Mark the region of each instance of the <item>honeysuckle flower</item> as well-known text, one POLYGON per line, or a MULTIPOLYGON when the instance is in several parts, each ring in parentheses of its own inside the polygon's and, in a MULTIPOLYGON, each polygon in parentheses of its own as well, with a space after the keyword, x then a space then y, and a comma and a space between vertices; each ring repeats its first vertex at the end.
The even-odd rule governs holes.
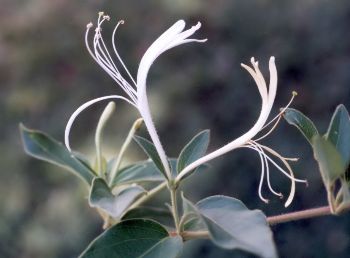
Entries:
MULTIPOLYGON (((167 158, 156 131, 151 115, 147 95, 146 81, 149 70, 156 58, 166 51, 176 46, 191 42, 203 42, 207 39, 198 40, 189 38, 201 27, 200 23, 185 31, 185 21, 179 20, 161 35, 147 50, 141 59, 135 80, 129 71, 118 53, 115 40, 116 32, 119 27, 125 21, 119 21, 115 27, 112 36, 113 56, 109 52, 102 35, 102 25, 105 21, 109 21, 110 17, 100 12, 91 45, 89 42, 89 33, 93 26, 92 22, 88 24, 85 36, 85 40, 88 51, 94 59, 115 81, 123 90, 126 95, 112 95, 100 97, 89 101, 80 106, 71 116, 67 124, 65 134, 65 144, 70 151, 69 138, 70 130, 75 119, 84 109, 97 102, 108 99, 120 99, 127 102, 136 108, 142 117, 160 158, 168 180, 172 179, 167 158), (121 74, 127 74, 127 79, 121 74)), ((258 142, 267 136, 273 131, 280 119, 285 109, 274 118, 270 122, 266 123, 269 116, 275 99, 277 88, 277 71, 275 63, 275 58, 271 57, 269 62, 270 78, 269 86, 268 88, 256 61, 252 58, 252 67, 242 64, 242 67, 246 69, 253 78, 258 88, 262 102, 260 114, 256 122, 251 129, 241 136, 229 143, 197 160, 190 164, 181 171, 175 179, 175 183, 178 182, 194 169, 207 162, 226 153, 238 148, 249 148, 258 152, 261 163, 261 174, 258 191, 259 196, 262 201, 267 202, 269 201, 262 196, 262 188, 265 176, 265 174, 268 187, 273 194, 282 197, 282 194, 274 190, 271 185, 269 163, 274 166, 291 180, 291 188, 289 196, 285 204, 287 207, 291 202, 295 193, 295 182, 307 182, 304 180, 296 179, 290 166, 287 160, 294 160, 283 157, 270 148, 258 142), (270 125, 274 126, 263 136, 256 138, 258 134, 270 125), (267 153, 279 159, 283 164, 285 169, 279 166, 267 153)), ((292 99, 285 108, 287 108, 293 100, 294 93, 292 99)))
POLYGON ((262 101, 260 115, 252 128, 242 135, 229 143, 214 151, 202 157, 185 167, 177 176, 176 181, 178 182, 197 167, 209 161, 235 149, 242 148, 250 148, 257 151, 260 157, 262 167, 258 193, 261 200, 267 203, 269 201, 262 196, 262 186, 266 172, 268 186, 271 192, 276 195, 282 197, 281 193, 275 191, 271 186, 270 179, 269 162, 275 166, 280 171, 288 177, 291 181, 291 188, 289 196, 285 204, 286 208, 291 202, 295 193, 295 182, 301 182, 306 183, 306 180, 295 179, 292 170, 287 162, 288 158, 283 157, 271 149, 259 143, 257 143, 271 133, 280 119, 281 115, 293 100, 295 93, 286 107, 273 119, 268 123, 266 123, 272 108, 275 99, 277 88, 277 71, 275 63, 275 58, 271 57, 269 61, 270 80, 268 89, 265 80, 258 66, 258 62, 251 58, 252 68, 244 64, 241 64, 250 74, 253 78, 258 88, 262 101), (277 121, 269 132, 255 140, 253 138, 257 136, 261 131, 274 122, 277 121), (265 153, 267 152, 278 158, 284 165, 287 168, 288 172, 282 168, 270 157, 265 153))
POLYGON ((156 58, 166 51, 176 46, 191 42, 205 42, 206 39, 199 40, 189 38, 202 26, 199 22, 190 29, 184 30, 186 23, 182 20, 178 21, 167 30, 147 49, 140 62, 137 74, 137 80, 135 81, 120 56, 116 48, 115 37, 117 29, 125 21, 119 21, 115 27, 112 36, 112 42, 114 53, 114 57, 110 54, 102 36, 102 25, 105 21, 109 21, 111 18, 100 11, 94 35, 92 45, 89 42, 89 33, 94 24, 88 23, 85 36, 85 40, 88 51, 94 59, 117 83, 125 92, 126 96, 116 95, 105 96, 88 101, 81 106, 73 113, 68 121, 65 132, 65 142, 66 146, 70 151, 69 136, 70 130, 75 119, 84 109, 97 102, 108 99, 120 99, 126 101, 137 109, 144 121, 146 127, 154 144, 160 158, 166 174, 169 180, 171 177, 170 169, 165 152, 158 137, 150 112, 146 91, 146 81, 149 70, 156 58), (127 74, 128 78, 123 77, 121 70, 127 74), (118 63, 115 62, 113 58, 117 59, 118 63))

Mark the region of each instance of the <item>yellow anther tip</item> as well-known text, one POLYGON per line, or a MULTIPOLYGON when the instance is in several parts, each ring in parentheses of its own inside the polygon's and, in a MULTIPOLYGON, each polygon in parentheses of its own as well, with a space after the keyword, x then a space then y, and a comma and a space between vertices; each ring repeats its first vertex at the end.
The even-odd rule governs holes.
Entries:
POLYGON ((136 130, 137 130, 141 127, 143 123, 143 120, 144 119, 140 118, 136 120, 134 124, 136 130))
POLYGON ((292 91, 292 95, 295 96, 299 95, 298 94, 296 91, 292 91))

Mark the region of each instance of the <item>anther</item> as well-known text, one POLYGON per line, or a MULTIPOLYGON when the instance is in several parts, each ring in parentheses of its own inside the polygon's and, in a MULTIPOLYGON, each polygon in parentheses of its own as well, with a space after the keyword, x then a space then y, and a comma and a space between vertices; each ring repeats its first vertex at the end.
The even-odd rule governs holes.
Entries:
POLYGON ((91 22, 86 25, 86 26, 88 29, 92 27, 93 27, 93 23, 91 22))

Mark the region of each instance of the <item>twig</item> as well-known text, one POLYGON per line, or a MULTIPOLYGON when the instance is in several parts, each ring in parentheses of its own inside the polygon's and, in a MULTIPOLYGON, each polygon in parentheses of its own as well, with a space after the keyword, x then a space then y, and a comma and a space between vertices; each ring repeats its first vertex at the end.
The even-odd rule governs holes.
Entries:
MULTIPOLYGON (((267 222, 271 225, 275 225, 277 224, 306 219, 323 216, 332 215, 333 215, 329 206, 324 206, 322 207, 309 209, 295 212, 288 213, 280 215, 273 216, 267 217, 267 222)), ((207 231, 183 231, 185 232, 181 232, 181 235, 185 241, 193 239, 205 239, 209 238, 209 232, 207 231)), ((342 206, 340 211, 339 209, 339 213, 350 210, 350 204, 345 204, 347 205, 342 206)), ((175 232, 171 232, 171 235, 176 234, 175 232)))

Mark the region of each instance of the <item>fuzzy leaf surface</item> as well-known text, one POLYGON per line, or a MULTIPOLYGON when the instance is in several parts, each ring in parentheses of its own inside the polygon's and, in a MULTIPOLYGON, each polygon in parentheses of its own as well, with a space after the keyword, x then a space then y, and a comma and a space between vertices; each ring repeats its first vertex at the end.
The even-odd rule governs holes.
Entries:
POLYGON ((68 151, 65 146, 48 135, 40 131, 29 129, 20 124, 20 131, 25 152, 29 155, 41 160, 43 160, 66 169, 86 182, 90 185, 95 175, 93 171, 84 163, 74 156, 74 154, 68 151))
POLYGON ((81 255, 80 258, 160 258, 176 258, 182 252, 183 244, 181 237, 170 237, 166 229, 158 223, 151 220, 141 219, 133 219, 131 220, 127 220, 115 225, 104 232, 93 241, 81 255))
POLYGON ((299 111, 295 109, 291 108, 287 108, 283 116, 288 123, 297 127, 299 130, 309 142, 311 145, 313 136, 317 135, 319 134, 317 129, 312 121, 302 113, 299 111))
POLYGON ((276 258, 277 254, 271 231, 266 219, 266 216, 259 210, 249 210, 240 200, 225 196, 212 196, 198 202, 196 205, 203 218, 213 242, 221 248, 230 249, 238 249, 246 251, 265 258, 276 258))

